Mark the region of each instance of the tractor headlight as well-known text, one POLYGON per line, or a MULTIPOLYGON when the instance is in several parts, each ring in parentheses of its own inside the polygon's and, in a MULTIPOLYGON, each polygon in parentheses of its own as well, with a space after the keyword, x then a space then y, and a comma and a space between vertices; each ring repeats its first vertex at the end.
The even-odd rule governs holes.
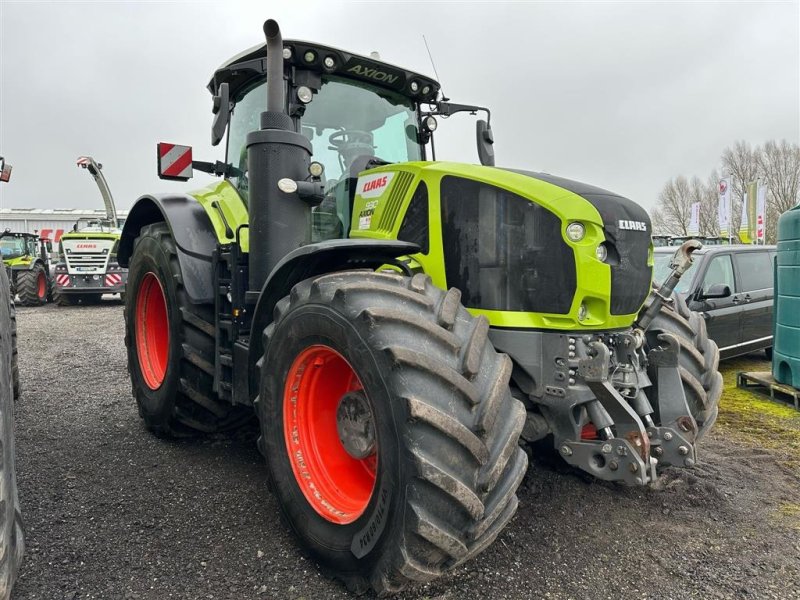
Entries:
POLYGON ((423 126, 426 131, 431 132, 435 131, 437 129, 438 123, 436 119, 431 114, 423 119, 423 126))
POLYGON ((309 164, 309 173, 312 177, 316 178, 320 178, 324 171, 324 167, 321 162, 314 161, 309 164))
POLYGON ((313 98, 313 92, 309 87, 305 86, 301 86, 297 88, 297 97, 303 104, 307 104, 311 102, 313 98))
POLYGON ((304 57, 305 62, 309 63, 313 63, 316 59, 316 53, 310 50, 305 52, 304 57))
POLYGON ((577 316, 579 321, 583 321, 586 319, 587 315, 587 309, 584 303, 581 303, 579 307, 577 316))
POLYGON ((605 244, 602 243, 596 247, 595 252, 596 257, 600 262, 605 262, 608 256, 608 250, 605 244))
POLYGON ((332 56, 328 56, 324 59, 323 63, 325 67, 329 69, 333 69, 336 65, 336 62, 334 57, 332 56))
POLYGON ((566 231, 567 236, 571 241, 575 242, 579 242, 584 238, 585 234, 585 228, 583 224, 579 222, 572 222, 567 226, 566 231))

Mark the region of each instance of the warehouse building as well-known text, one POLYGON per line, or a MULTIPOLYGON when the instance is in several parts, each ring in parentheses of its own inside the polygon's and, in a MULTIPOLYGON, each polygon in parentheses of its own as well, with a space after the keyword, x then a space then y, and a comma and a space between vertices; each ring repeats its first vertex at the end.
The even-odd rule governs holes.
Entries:
MULTIPOLYGON (((37 233, 42 237, 58 242, 62 234, 71 230, 79 220, 83 221, 104 219, 106 214, 104 209, 51 209, 29 208, 0 208, 0 231, 8 229, 15 232, 37 233)), ((118 218, 121 228, 128 211, 118 211, 118 218)))

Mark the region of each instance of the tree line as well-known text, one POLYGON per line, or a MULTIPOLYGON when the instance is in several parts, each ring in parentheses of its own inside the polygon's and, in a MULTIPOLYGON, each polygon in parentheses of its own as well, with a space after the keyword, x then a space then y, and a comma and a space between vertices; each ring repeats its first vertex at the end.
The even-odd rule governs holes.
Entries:
POLYGON ((800 145, 790 143, 785 140, 777 141, 771 140, 760 146, 752 146, 744 141, 737 141, 733 146, 724 149, 721 156, 722 173, 715 169, 704 180, 694 175, 690 178, 680 175, 668 181, 660 193, 652 217, 654 234, 687 235, 692 204, 700 202, 699 228, 702 236, 717 236, 720 232, 718 218, 719 182, 722 176, 729 177, 732 205, 731 226, 734 242, 740 241, 738 235, 742 214, 742 199, 748 183, 758 180, 767 186, 766 213, 766 243, 775 244, 777 223, 779 216, 800 202, 800 145))

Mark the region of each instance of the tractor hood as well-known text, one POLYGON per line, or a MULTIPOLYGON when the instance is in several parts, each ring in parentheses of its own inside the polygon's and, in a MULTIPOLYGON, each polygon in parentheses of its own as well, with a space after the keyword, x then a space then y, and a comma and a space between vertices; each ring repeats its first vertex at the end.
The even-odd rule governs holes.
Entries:
POLYGON ((640 206, 631 200, 604 189, 587 184, 547 174, 520 170, 508 169, 506 170, 553 184, 582 198, 591 204, 598 212, 603 222, 603 228, 607 239, 617 251, 618 257, 611 266, 611 314, 624 314, 633 312, 639 308, 649 292, 652 275, 652 265, 649 257, 652 227, 648 213, 640 206))
POLYGON ((383 166, 361 173, 355 185, 355 197, 348 235, 355 238, 394 238, 419 244, 424 253, 413 257, 440 287, 456 287, 461 291, 463 304, 478 314, 484 314, 493 326, 580 330, 620 329, 630 327, 650 290, 652 271, 650 221, 646 212, 633 201, 597 187, 541 173, 449 162, 411 162, 383 166))

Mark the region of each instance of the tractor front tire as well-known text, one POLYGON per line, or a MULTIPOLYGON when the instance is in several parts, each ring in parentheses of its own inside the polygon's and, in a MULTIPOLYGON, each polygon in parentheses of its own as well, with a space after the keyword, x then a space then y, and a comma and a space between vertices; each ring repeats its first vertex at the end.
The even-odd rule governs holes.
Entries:
POLYGON ((525 407, 510 395, 511 360, 495 351, 488 338, 488 320, 472 317, 460 303, 460 292, 439 290, 424 273, 412 277, 363 271, 333 273, 300 282, 275 308, 275 321, 263 331, 265 354, 259 362, 261 384, 257 407, 262 435, 259 443, 269 468, 271 484, 285 518, 305 549, 334 577, 345 582, 352 591, 362 592, 371 587, 380 594, 400 591, 412 583, 429 581, 483 551, 510 521, 518 505, 516 491, 527 469, 527 457, 517 443, 525 420, 525 407))
POLYGON ((7 275, 3 272, 0 276, 0 456, 2 460, 0 476, 0 598, 9 598, 24 551, 24 533, 18 498, 15 467, 14 420, 14 354, 15 332, 13 318, 13 304, 10 293, 7 275))
POLYGON ((212 390, 215 358, 214 304, 191 304, 185 291, 175 243, 166 223, 159 222, 143 227, 135 242, 131 259, 124 312, 126 325, 125 341, 128 355, 128 368, 132 384, 132 392, 146 426, 159 437, 183 437, 235 429, 253 417, 252 408, 243 406, 235 406, 219 399, 212 390))
MULTIPOLYGON (((719 401, 722 393, 723 379, 718 370, 719 362, 719 351, 715 342, 708 337, 705 322, 700 314, 689 309, 684 299, 678 294, 673 292, 669 302, 665 302, 645 333, 647 348, 654 348, 660 344, 659 335, 667 333, 676 337, 680 345, 679 356, 679 371, 688 406, 698 426, 697 439, 701 438, 711 427, 717 418, 719 401)), ((654 382, 658 374, 651 367, 649 375, 654 382)), ((650 387, 648 393, 654 393, 654 387, 650 387)))
POLYGON ((36 263, 31 270, 19 272, 17 276, 17 291, 19 295, 21 305, 26 306, 41 306, 47 302, 48 290, 48 284, 47 275, 44 268, 40 263, 36 263))

